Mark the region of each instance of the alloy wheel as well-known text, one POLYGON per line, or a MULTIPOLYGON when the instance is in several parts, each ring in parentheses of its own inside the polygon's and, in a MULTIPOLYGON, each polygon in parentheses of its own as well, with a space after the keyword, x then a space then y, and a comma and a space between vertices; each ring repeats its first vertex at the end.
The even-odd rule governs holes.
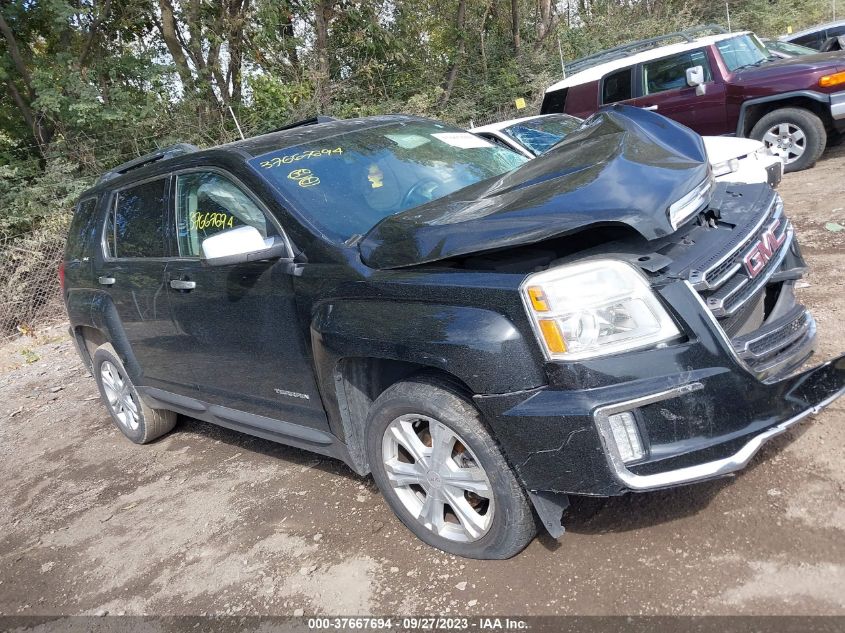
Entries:
POLYGON ((471 542, 482 538, 491 528, 495 509, 491 484, 488 476, 471 450, 463 439, 443 423, 424 415, 408 414, 393 420, 385 430, 382 443, 382 454, 385 472, 396 495, 408 511, 424 526, 441 537, 457 542, 471 542))
POLYGON ((780 123, 773 126, 767 130, 762 139, 766 146, 776 155, 785 159, 787 163, 792 163, 799 159, 805 152, 807 148, 807 139, 803 130, 799 127, 791 123, 780 123))
POLYGON ((138 430, 140 423, 138 407, 132 396, 131 385, 129 381, 114 364, 105 360, 100 367, 100 376, 109 406, 118 423, 126 429, 134 432, 138 430))

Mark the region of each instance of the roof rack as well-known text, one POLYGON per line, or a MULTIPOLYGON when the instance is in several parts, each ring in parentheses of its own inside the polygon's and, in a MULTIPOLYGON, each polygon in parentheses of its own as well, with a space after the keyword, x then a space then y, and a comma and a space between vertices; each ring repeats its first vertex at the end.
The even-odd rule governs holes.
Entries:
POLYGON ((709 24, 646 39, 636 41, 625 44, 574 60, 564 66, 566 76, 573 74, 604 63, 624 58, 642 51, 666 45, 676 40, 693 43, 699 37, 710 34, 726 34, 730 32, 717 24, 709 24))
POLYGON ((268 133, 272 133, 291 129, 304 126, 313 125, 335 121, 338 120, 334 117, 321 115, 313 117, 272 129, 268 133))
POLYGON ((199 151, 198 147, 194 145, 186 143, 179 143, 155 151, 124 163, 106 172, 98 179, 97 183, 104 182, 120 176, 132 170, 160 160, 163 160, 199 151))

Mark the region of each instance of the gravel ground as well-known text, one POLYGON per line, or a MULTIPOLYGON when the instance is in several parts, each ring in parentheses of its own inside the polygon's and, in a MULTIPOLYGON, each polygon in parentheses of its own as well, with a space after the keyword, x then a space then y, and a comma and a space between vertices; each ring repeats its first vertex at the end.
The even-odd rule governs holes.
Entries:
MULTIPOLYGON (((116 431, 61 326, 0 346, 0 615, 116 614, 491 614, 845 614, 845 440, 842 433, 845 405, 841 402, 768 444, 740 476, 665 492, 631 495, 604 501, 576 500, 566 514, 567 533, 560 542, 541 536, 516 558, 500 562, 463 561, 420 544, 393 516, 369 479, 360 479, 341 463, 185 418, 170 435, 146 447, 133 446, 116 431)), ((800 298, 813 309, 820 328, 820 361, 843 353, 844 232, 827 231, 825 223, 845 223, 845 144, 831 149, 813 170, 787 175, 780 189, 812 270, 800 298)))

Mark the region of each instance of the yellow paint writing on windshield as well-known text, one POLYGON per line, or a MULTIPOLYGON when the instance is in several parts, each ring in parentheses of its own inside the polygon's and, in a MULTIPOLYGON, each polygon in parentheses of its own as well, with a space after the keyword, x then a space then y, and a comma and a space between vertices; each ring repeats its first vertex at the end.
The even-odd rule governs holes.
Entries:
POLYGON ((234 223, 235 217, 226 213, 196 212, 191 212, 189 219, 192 230, 204 230, 210 228, 222 229, 223 228, 232 228, 234 223))
POLYGON ((303 152, 270 159, 261 162, 260 166, 266 169, 270 169, 302 160, 317 158, 324 156, 341 155, 344 150, 340 147, 332 149, 327 148, 320 150, 307 150, 303 152))
POLYGON ((312 173, 310 169, 305 168, 301 169, 295 169, 288 174, 288 178, 297 182, 302 187, 308 187, 316 185, 320 183, 320 179, 312 173))

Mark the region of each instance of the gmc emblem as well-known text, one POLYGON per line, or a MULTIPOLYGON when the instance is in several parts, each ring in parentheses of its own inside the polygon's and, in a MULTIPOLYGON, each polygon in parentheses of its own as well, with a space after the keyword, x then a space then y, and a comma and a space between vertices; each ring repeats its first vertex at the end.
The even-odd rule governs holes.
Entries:
POLYGON ((743 258, 743 262, 751 279, 755 278, 764 268, 786 239, 788 231, 784 231, 782 236, 778 238, 775 232, 780 224, 780 219, 773 222, 743 258))

